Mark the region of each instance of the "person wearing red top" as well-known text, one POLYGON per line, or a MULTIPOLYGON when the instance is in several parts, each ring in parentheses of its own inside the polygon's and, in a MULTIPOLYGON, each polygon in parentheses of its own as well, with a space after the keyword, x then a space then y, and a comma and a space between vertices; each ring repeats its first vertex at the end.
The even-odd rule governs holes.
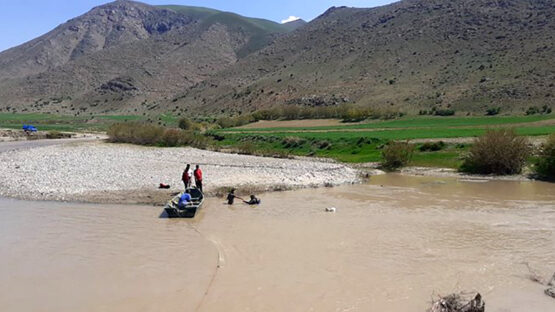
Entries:
POLYGON ((200 165, 196 165, 196 169, 194 171, 195 182, 197 189, 199 189, 202 193, 202 172, 199 166, 200 165))

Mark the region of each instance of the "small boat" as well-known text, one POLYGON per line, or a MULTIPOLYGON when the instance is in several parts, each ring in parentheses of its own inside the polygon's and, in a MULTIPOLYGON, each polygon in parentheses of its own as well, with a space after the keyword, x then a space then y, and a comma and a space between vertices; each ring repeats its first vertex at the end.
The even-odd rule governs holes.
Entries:
POLYGON ((183 193, 180 193, 167 203, 164 209, 170 218, 193 218, 195 215, 198 209, 200 209, 203 203, 204 199, 204 195, 199 189, 195 188, 190 188, 185 191, 190 194, 193 201, 189 203, 183 208, 179 208, 178 205, 180 198, 183 193))

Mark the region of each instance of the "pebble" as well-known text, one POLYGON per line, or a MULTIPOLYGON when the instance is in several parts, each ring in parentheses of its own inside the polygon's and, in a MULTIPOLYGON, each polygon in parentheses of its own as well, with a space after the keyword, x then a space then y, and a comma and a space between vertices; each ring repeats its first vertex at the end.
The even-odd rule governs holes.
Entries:
POLYGON ((306 159, 281 159, 222 153, 189 148, 166 148, 146 147, 95 142, 77 144, 50 146, 35 148, 31 151, 8 151, 0 153, 0 196, 29 199, 68 200, 79 200, 91 193, 140 191, 146 189, 156 189, 160 183, 170 184, 175 192, 182 189, 181 175, 187 162, 194 166, 199 163, 204 173, 205 189, 209 190, 225 186, 255 185, 261 187, 283 186, 294 188, 322 186, 328 182, 336 185, 359 182, 358 171, 342 164, 306 159))

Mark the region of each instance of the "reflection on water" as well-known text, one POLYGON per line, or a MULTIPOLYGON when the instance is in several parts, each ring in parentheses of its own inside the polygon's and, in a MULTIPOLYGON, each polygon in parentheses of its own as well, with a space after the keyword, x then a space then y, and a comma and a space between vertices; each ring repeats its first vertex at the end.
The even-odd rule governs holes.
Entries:
POLYGON ((208 199, 200 215, 192 221, 157 218, 162 208, 152 207, 80 205, 0 200, 0 311, 105 311, 242 311, 425 311, 432 296, 465 289, 480 291, 488 303, 488 311, 553 311, 555 302, 543 294, 543 289, 526 278, 528 271, 524 263, 547 276, 555 271, 555 185, 535 182, 467 182, 454 179, 419 178, 388 175, 372 178, 369 184, 268 194, 263 195, 263 204, 255 209, 245 205, 225 206, 222 200, 208 199), (337 207, 337 213, 326 213, 324 208, 337 207))

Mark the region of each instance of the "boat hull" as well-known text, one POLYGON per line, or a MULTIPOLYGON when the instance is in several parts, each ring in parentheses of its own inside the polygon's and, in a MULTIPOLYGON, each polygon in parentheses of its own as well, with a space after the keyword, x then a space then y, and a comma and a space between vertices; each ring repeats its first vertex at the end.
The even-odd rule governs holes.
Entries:
POLYGON ((178 208, 177 205, 182 194, 180 193, 167 203, 164 209, 167 214, 169 218, 194 218, 197 211, 201 208, 204 201, 204 196, 201 191, 195 188, 191 188, 186 190, 191 196, 193 200, 191 204, 188 205, 184 208, 178 208))

